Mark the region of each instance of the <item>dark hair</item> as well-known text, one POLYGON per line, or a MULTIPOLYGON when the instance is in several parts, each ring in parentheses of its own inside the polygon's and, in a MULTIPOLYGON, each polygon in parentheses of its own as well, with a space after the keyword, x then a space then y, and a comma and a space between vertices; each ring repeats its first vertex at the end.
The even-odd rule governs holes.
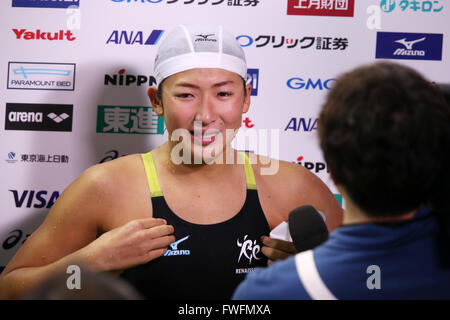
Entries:
POLYGON ((329 93, 319 117, 318 129, 321 147, 334 181, 344 187, 355 204, 369 215, 375 217, 400 215, 424 205, 448 202, 445 195, 449 190, 450 109, 439 89, 427 81, 417 72, 410 68, 392 63, 380 62, 375 64, 360 67, 341 76, 329 93))

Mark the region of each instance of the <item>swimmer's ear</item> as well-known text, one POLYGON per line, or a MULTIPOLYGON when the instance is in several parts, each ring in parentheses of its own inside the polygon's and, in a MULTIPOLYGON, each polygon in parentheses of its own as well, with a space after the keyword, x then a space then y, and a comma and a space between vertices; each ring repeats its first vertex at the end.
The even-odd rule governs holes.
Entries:
POLYGON ((251 94, 252 86, 251 84, 247 84, 245 87, 245 93, 244 98, 243 113, 245 113, 249 110, 250 104, 250 98, 251 94))
POLYGON ((150 99, 152 107, 154 111, 158 116, 162 116, 163 115, 163 111, 162 102, 159 98, 157 92, 157 88, 155 87, 150 87, 147 92, 148 95, 150 99))

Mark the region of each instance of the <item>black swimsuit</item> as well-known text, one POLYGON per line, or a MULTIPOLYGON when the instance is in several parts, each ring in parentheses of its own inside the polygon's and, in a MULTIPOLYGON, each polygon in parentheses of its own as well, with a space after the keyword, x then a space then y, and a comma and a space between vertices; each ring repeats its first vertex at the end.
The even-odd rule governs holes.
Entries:
POLYGON ((234 290, 237 286, 253 268, 267 265, 267 258, 262 254, 260 236, 269 234, 270 229, 260 204, 252 167, 246 155, 242 153, 247 183, 247 191, 245 203, 240 211, 230 219, 220 223, 204 225, 190 223, 177 216, 168 206, 162 193, 158 180, 152 154, 150 152, 142 155, 149 185, 152 194, 153 216, 157 218, 164 218, 168 224, 173 225, 176 241, 170 245, 165 255, 148 263, 125 270, 121 276, 132 284, 141 294, 150 299, 230 299, 234 290))

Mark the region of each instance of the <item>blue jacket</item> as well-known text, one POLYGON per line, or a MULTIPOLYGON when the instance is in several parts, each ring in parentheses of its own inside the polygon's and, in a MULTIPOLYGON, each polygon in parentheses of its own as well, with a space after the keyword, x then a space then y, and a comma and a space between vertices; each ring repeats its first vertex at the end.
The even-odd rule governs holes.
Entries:
POLYGON ((235 291, 233 299, 255 300, 284 299, 393 299, 450 299, 450 269, 444 269, 440 264, 437 242, 438 226, 435 216, 427 212, 419 214, 412 220, 407 222, 387 224, 358 224, 342 226, 330 234, 330 238, 323 244, 305 254, 299 259, 300 254, 281 261, 274 262, 270 267, 257 269, 248 275, 235 291), (310 264, 315 265, 316 278, 309 270, 305 265, 305 256, 311 258, 310 264), (299 276, 301 272, 306 273, 301 280, 299 276), (316 288, 320 294, 315 294, 316 288))

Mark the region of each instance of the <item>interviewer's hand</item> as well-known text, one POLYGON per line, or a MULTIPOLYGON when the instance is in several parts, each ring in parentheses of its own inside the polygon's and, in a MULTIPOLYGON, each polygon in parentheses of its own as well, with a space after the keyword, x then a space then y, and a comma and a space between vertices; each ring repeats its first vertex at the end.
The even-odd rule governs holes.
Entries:
POLYGON ((266 236, 262 236, 261 239, 263 246, 261 250, 264 255, 268 257, 268 265, 270 265, 273 261, 278 260, 284 259, 292 255, 295 255, 297 252, 292 242, 276 239, 271 238, 266 236))
POLYGON ((124 269, 150 261, 163 255, 170 243, 175 241, 173 226, 167 225, 165 220, 152 218, 141 219, 133 220, 117 228, 111 230, 103 234, 98 238, 83 249, 85 255, 94 269, 105 271, 111 271, 124 269))

